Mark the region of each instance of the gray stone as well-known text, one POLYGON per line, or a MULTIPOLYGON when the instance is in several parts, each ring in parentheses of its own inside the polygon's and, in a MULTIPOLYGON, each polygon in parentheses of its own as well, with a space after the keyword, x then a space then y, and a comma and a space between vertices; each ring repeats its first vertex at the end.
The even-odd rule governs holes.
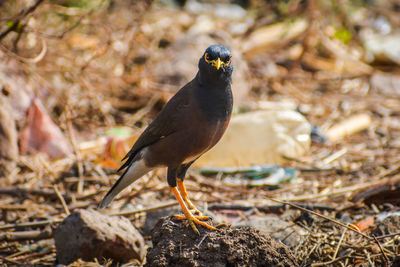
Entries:
POLYGON ((144 240, 140 233, 136 230, 128 219, 120 217, 104 215, 94 210, 76 210, 62 222, 55 231, 54 235, 57 254, 57 262, 61 264, 68 264, 79 259, 87 261, 91 261, 96 258, 101 262, 111 258, 114 262, 127 262, 132 259, 137 259, 141 260, 144 256, 145 250, 144 240))

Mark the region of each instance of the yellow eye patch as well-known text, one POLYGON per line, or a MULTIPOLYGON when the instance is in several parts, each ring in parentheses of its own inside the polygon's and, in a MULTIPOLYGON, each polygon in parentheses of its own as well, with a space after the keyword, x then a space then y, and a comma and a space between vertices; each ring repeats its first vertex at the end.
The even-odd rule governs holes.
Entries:
POLYGON ((215 60, 211 60, 207 59, 207 53, 205 53, 204 58, 206 62, 212 65, 218 69, 223 65, 228 66, 229 66, 231 62, 230 58, 227 62, 220 61, 222 60, 219 58, 215 60))

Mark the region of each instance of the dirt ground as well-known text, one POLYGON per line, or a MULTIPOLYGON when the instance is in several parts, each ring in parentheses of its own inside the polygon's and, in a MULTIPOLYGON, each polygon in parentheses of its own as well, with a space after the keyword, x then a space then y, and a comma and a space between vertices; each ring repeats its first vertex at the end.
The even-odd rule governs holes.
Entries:
MULTIPOLYGON (((159 266, 214 266, 218 267, 227 266, 296 266, 298 265, 294 256, 288 247, 279 242, 275 241, 268 236, 254 229, 246 227, 234 229, 230 228, 222 228, 215 231, 211 231, 202 227, 198 227, 200 235, 196 234, 191 228, 188 223, 182 223, 182 221, 177 221, 170 217, 164 217, 158 222, 153 231, 152 236, 152 241, 153 247, 149 249, 146 259, 147 261, 146 266, 152 267, 159 266)), ((212 223, 211 219, 208 223, 212 223)))

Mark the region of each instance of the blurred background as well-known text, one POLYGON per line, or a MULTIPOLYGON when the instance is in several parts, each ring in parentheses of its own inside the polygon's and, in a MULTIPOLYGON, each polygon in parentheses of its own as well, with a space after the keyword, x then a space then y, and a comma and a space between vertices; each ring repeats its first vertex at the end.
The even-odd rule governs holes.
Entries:
MULTIPOLYGON (((94 208, 118 176, 116 172, 122 158, 139 135, 172 96, 196 74, 198 60, 212 43, 225 45, 232 51, 234 67, 233 89, 235 106, 232 120, 225 138, 211 151, 202 157, 190 173, 186 184, 194 202, 210 210, 219 221, 235 225, 257 225, 288 245, 299 260, 306 265, 331 264, 359 266, 394 264, 399 263, 400 203, 400 30, 400 3, 396 0, 349 0, 329 1, 307 0, 127 0, 2 0, 0 4, 0 211, 0 263, 5 264, 32 264, 53 265, 57 256, 51 231, 72 211, 83 208, 94 208), (382 237, 371 241, 330 221, 281 203, 277 204, 269 198, 293 202, 326 215, 366 234, 382 237), (270 225, 286 226, 285 232, 270 225), (15 227, 28 222, 34 225, 15 227)), ((129 212, 125 215, 145 236, 149 235, 146 208, 172 201, 156 209, 169 215, 167 206, 174 206, 165 177, 165 170, 161 169, 146 176, 123 192, 111 205, 114 212, 129 212)), ((137 259, 134 264, 141 265, 144 259, 137 259)))

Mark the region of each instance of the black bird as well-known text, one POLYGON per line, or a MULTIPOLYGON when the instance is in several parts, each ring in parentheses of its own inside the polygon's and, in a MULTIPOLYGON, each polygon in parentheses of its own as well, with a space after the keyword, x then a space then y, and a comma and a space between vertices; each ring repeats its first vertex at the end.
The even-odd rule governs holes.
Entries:
POLYGON ((231 88, 233 65, 231 61, 231 53, 226 47, 219 45, 212 45, 206 49, 198 64, 199 71, 193 80, 188 83, 175 94, 141 135, 123 160, 127 159, 118 171, 125 169, 122 175, 100 203, 98 208, 106 208, 118 193, 145 174, 155 168, 160 167, 168 167, 167 180, 171 190, 174 194, 180 205, 185 216, 175 216, 182 219, 186 218, 193 229, 198 232, 195 223, 214 230, 215 228, 201 221, 207 219, 192 203, 189 199, 183 182, 187 171, 193 162, 210 149, 218 142, 224 133, 230 120, 233 103, 233 98, 231 88))

